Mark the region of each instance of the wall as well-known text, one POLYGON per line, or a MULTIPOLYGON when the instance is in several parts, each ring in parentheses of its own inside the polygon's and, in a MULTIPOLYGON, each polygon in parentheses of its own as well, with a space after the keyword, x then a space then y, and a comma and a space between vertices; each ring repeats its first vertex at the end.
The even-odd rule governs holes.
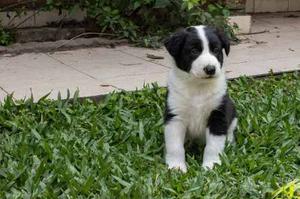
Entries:
POLYGON ((64 11, 61 13, 57 10, 39 12, 37 11, 27 11, 27 15, 23 15, 19 17, 14 17, 17 13, 13 11, 9 12, 0 12, 0 16, 1 22, 3 26, 9 28, 16 27, 20 28, 35 27, 47 26, 49 23, 54 22, 59 22, 64 19, 64 20, 69 21, 67 20, 83 21, 86 16, 86 14, 84 10, 76 9, 78 10, 74 10, 70 15, 68 11, 64 11))
POLYGON ((300 11, 300 0, 247 0, 246 3, 246 12, 248 13, 252 13, 271 12, 277 12, 296 11, 300 11))

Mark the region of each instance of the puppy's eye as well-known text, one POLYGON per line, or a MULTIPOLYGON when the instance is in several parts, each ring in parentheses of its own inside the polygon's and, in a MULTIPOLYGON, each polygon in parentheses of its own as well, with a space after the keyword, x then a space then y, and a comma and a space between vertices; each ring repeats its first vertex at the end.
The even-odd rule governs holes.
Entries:
POLYGON ((191 54, 196 55, 197 55, 201 52, 196 48, 194 48, 191 50, 191 54))
POLYGON ((213 53, 217 53, 221 50, 220 49, 219 47, 215 47, 214 49, 213 47, 213 53))

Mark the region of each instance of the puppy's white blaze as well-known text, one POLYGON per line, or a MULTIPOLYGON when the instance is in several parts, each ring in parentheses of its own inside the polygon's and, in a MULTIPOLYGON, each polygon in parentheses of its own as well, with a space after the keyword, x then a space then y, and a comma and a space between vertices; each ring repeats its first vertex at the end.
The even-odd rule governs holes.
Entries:
POLYGON ((215 163, 216 164, 220 164, 221 162, 219 155, 222 153, 225 147, 226 135, 214 135, 210 133, 209 129, 206 129, 206 145, 204 151, 203 161, 203 165, 202 166, 206 169, 212 169, 215 163))
POLYGON ((199 26, 194 27, 198 30, 197 31, 199 37, 202 41, 203 47, 203 54, 209 53, 209 43, 206 36, 204 29, 205 27, 201 25, 199 26))
POLYGON ((165 135, 166 155, 166 162, 168 166, 169 169, 176 168, 174 169, 179 169, 184 172, 188 171, 187 170, 185 160, 185 152, 184 145, 186 129, 182 122, 178 121, 172 120, 165 127, 165 135))
POLYGON ((231 143, 235 142, 234 141, 234 130, 236 129, 237 123, 238 122, 237 118, 234 118, 231 123, 228 129, 227 134, 227 140, 231 143))
POLYGON ((215 76, 217 76, 222 72, 221 70, 221 66, 219 62, 215 56, 210 53, 209 47, 209 43, 204 30, 205 27, 203 26, 195 26, 196 29, 199 37, 202 40, 203 50, 199 57, 193 61, 190 72, 194 75, 197 76, 201 77, 205 77, 207 76, 203 70, 205 66, 210 65, 214 65, 216 68, 215 76))

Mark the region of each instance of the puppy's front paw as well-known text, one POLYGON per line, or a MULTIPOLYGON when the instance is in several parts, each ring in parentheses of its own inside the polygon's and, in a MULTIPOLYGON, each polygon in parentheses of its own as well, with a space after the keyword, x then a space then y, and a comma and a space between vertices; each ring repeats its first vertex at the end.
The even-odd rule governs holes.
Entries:
POLYGON ((177 161, 169 161, 167 162, 168 168, 169 169, 177 169, 184 173, 188 172, 187 171, 187 168, 185 162, 177 161))
POLYGON ((202 165, 202 167, 206 170, 214 169, 213 168, 216 163, 217 164, 221 164, 221 163, 220 159, 216 159, 214 160, 204 161, 202 165))

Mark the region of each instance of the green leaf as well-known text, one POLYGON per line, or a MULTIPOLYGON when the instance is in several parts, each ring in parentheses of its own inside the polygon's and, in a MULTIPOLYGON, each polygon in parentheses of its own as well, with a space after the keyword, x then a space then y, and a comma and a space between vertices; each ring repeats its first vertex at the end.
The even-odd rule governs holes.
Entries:
POLYGON ((171 1, 169 0, 156 0, 155 3, 154 8, 166 8, 166 7, 171 5, 171 1))

